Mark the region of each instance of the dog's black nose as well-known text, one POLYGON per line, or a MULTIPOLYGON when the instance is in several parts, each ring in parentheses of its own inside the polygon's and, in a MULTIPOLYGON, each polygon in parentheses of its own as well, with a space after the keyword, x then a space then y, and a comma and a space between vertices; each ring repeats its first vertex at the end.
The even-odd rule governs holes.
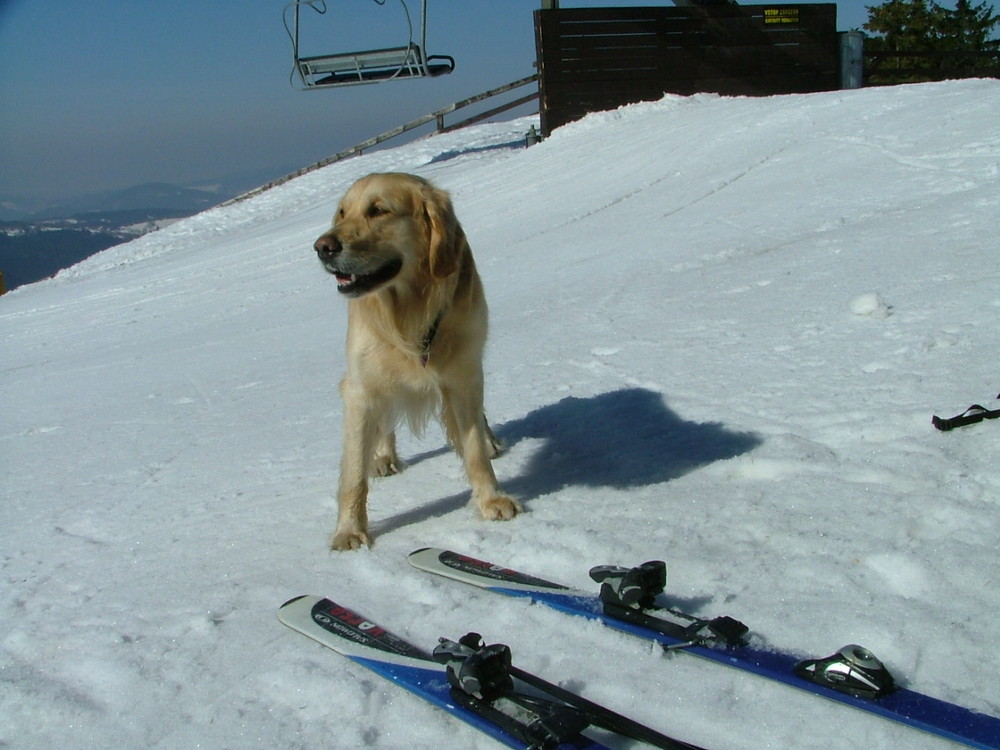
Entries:
POLYGON ((324 233, 314 244, 314 248, 321 259, 329 259, 341 252, 342 248, 341 243, 334 237, 324 233))

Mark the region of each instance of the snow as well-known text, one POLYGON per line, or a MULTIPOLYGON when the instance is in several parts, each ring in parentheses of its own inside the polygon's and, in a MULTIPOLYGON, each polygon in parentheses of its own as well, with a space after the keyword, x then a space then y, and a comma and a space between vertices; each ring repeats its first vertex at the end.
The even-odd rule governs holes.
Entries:
POLYGON ((106 251, 55 277, 0 297, 2 508, 0 512, 0 745, 19 748, 496 747, 490 740, 277 623, 276 607, 298 593, 328 594, 423 646, 473 630, 512 646, 516 663, 672 735, 712 749, 946 748, 952 743, 745 674, 657 650, 606 628, 413 571, 404 556, 420 546, 443 546, 586 589, 591 565, 667 560, 669 596, 680 606, 704 615, 728 614, 749 624, 759 642, 818 657, 855 642, 874 650, 906 686, 998 716, 1000 428, 990 420, 946 434, 932 429, 931 414, 951 417, 975 402, 995 407, 1000 304, 996 233, 1000 212, 1000 82, 973 80, 769 98, 674 97, 593 115, 524 150, 530 118, 442 135, 328 166, 240 204, 214 209, 106 251), (376 545, 354 553, 330 553, 342 412, 336 386, 342 372, 346 309, 310 249, 348 184, 366 172, 416 171, 451 191, 487 288, 492 325, 486 363, 488 415, 510 450, 494 463, 503 486, 526 502, 528 512, 507 524, 477 520, 461 468, 437 429, 399 436, 406 472, 373 484, 370 511, 376 545))

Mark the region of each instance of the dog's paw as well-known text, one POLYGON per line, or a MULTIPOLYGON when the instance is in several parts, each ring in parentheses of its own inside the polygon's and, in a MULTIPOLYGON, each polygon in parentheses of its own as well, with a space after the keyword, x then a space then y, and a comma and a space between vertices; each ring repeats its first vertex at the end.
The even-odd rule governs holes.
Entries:
POLYGON ((523 510, 522 506, 514 499, 505 495, 500 494, 478 501, 477 505, 480 513, 483 518, 487 520, 508 520, 512 519, 523 510))
POLYGON ((400 473, 402 469, 402 464, 396 456, 385 455, 383 456, 377 456, 373 459, 370 473, 372 477, 385 477, 394 475, 400 473))
POLYGON ((369 537, 364 531, 338 531, 333 535, 330 546, 332 551, 348 551, 360 549, 363 546, 372 546, 369 537))

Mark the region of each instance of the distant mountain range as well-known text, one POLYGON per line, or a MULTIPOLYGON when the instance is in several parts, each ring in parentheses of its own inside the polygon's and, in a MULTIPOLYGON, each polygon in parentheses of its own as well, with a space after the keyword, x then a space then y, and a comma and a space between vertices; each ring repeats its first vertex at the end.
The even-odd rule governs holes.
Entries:
POLYGON ((149 183, 122 190, 91 194, 56 202, 30 201, 0 198, 0 271, 3 275, 3 287, 8 291, 22 285, 44 279, 104 249, 131 240, 176 220, 202 211, 294 170, 290 168, 286 171, 272 171, 230 176, 215 182, 183 187, 164 183, 149 183))
POLYGON ((194 213, 217 204, 297 169, 293 167, 249 171, 231 174, 221 178, 181 186, 158 182, 147 183, 119 190, 98 192, 60 199, 24 198, 0 195, 0 221, 26 221, 70 217, 83 213, 99 213, 124 210, 181 210, 194 213))
POLYGON ((118 191, 79 198, 51 209, 52 215, 59 216, 77 215, 83 213, 147 210, 163 210, 196 212, 210 207, 230 197, 229 195, 220 196, 218 190, 184 187, 163 183, 148 183, 118 191))

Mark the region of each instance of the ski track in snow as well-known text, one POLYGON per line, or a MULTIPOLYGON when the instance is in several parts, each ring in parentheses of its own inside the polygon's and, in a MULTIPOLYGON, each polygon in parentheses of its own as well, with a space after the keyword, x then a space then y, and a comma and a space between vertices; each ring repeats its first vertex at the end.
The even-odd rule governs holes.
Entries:
POLYGON ((303 592, 329 595, 427 647, 473 629, 512 646, 516 663, 663 731, 709 748, 938 749, 952 744, 749 676, 656 650, 604 628, 411 571, 404 556, 419 546, 447 547, 586 589, 591 565, 666 559, 671 601, 703 615, 728 614, 748 623, 760 642, 818 657, 856 641, 875 651, 906 686, 996 715, 1000 514, 999 427, 992 421, 944 434, 931 428, 930 415, 953 416, 975 401, 996 409, 1000 289, 995 232, 1000 212, 1000 81, 965 81, 770 98, 675 97, 592 115, 526 151, 520 146, 532 119, 480 126, 336 163, 240 204, 210 210, 104 252, 55 277, 0 297, 0 462, 4 477, 0 555, 0 745, 18 748, 80 747, 493 748, 492 741, 281 626, 273 614, 282 602, 303 592), (373 482, 370 507, 375 547, 348 555, 327 552, 339 458, 345 307, 310 250, 346 187, 365 172, 416 171, 451 191, 487 288, 492 326, 486 364, 488 416, 510 449, 495 465, 502 484, 525 501, 529 512, 507 524, 479 522, 470 508, 462 468, 433 427, 422 438, 400 432, 403 475, 373 482))

